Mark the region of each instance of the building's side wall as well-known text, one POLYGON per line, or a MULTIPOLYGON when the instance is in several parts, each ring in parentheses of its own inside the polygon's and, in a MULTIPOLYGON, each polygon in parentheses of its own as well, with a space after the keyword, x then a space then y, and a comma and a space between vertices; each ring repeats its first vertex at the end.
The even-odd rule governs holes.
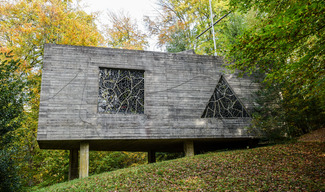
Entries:
MULTIPOLYGON (((225 70, 222 66, 223 60, 218 57, 138 51, 103 48, 69 46, 48 44, 45 48, 39 117, 38 140, 65 140, 140 139, 166 139, 189 138, 234 138, 249 137, 244 128, 249 125, 250 118, 223 119, 209 118, 200 118, 221 76, 225 70), (134 69, 145 70, 145 105, 144 114, 139 115, 123 114, 103 114, 97 113, 98 95, 98 83, 99 67, 126 69, 134 69)), ((252 109, 253 92, 257 89, 257 85, 248 78, 237 78, 232 74, 224 74, 225 78, 248 110, 252 109)))

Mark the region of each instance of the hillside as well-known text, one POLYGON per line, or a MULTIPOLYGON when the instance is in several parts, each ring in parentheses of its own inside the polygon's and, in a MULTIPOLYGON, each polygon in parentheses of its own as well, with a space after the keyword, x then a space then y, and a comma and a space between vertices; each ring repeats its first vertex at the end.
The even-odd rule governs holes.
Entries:
POLYGON ((201 155, 190 158, 186 158, 129 168, 92 176, 84 179, 63 183, 40 189, 39 191, 325 191, 325 143, 318 142, 310 143, 297 142, 290 144, 283 144, 252 149, 217 152, 201 155))
POLYGON ((325 128, 320 128, 322 129, 318 129, 311 132, 302 136, 298 139, 298 141, 307 142, 325 142, 325 128))

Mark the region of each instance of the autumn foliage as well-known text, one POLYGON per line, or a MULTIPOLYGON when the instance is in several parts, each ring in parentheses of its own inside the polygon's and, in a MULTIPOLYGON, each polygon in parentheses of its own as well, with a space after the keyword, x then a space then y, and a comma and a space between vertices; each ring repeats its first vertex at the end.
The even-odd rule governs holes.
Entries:
MULTIPOLYGON (((36 138, 44 46, 47 43, 87 46, 106 46, 114 48, 145 50, 148 46, 148 37, 153 36, 158 38, 157 46, 170 52, 178 52, 193 48, 199 54, 214 55, 211 29, 199 38, 195 37, 211 25, 209 6, 209 0, 158 0, 158 8, 156 17, 145 17, 147 33, 140 30, 135 20, 126 13, 108 13, 108 21, 101 32, 96 25, 96 14, 88 14, 75 2, 71 0, 2 0, 0 6, 0 39, 1 65, 0 69, 1 107, 1 169, 17 173, 12 182, 14 187, 8 190, 24 190, 18 187, 44 186, 67 180, 68 170, 68 151, 51 151, 39 149, 36 138), (10 59, 4 55, 12 50, 10 59)), ((215 26, 218 56, 225 56, 230 63, 230 69, 239 70, 246 74, 258 75, 261 85, 251 129, 267 139, 278 138, 292 138, 325 126, 325 72, 324 68, 325 32, 324 18, 325 4, 320 0, 281 1, 255 0, 212 0, 212 8, 214 21, 230 11, 233 12, 215 26)), ((93 190, 97 187, 107 190, 160 190, 167 186, 171 191, 210 190, 251 191, 255 190, 272 191, 322 191, 324 163, 323 144, 297 144, 283 145, 244 151, 208 155, 201 157, 176 161, 171 164, 154 165, 131 169, 126 173, 120 171, 104 175, 105 180, 100 180, 98 175, 67 187, 71 190, 87 189, 93 190)), ((111 152, 91 152, 90 175, 145 163, 146 157, 145 153, 111 152)))
POLYGON ((47 157, 54 156, 58 159, 65 157, 65 151, 58 152, 44 151, 40 150, 36 141, 36 133, 38 122, 38 114, 42 66, 43 64, 43 44, 48 43, 97 46, 101 45, 103 39, 94 22, 96 16, 87 14, 69 1, 51 0, 33 0, 29 1, 21 0, 14 0, 12 1, 2 1, 0 5, 0 11, 1 15, 0 24, 0 46, 2 51, 7 51, 12 50, 13 58, 20 59, 21 63, 19 70, 25 74, 24 76, 27 86, 25 93, 25 103, 21 126, 15 130, 15 138, 10 145, 18 151, 13 156, 19 171, 19 175, 24 186, 31 186, 44 181, 44 175, 53 175, 52 180, 61 181, 65 179, 64 172, 52 169, 54 172, 49 169, 43 170, 48 165, 47 157))
POLYGON ((138 29, 138 27, 137 22, 130 17, 127 13, 122 12, 116 13, 112 12, 108 12, 108 17, 111 25, 105 25, 104 29, 105 39, 107 43, 108 46, 114 48, 118 48, 138 50, 144 50, 148 45, 148 39, 147 41, 148 36, 145 33, 138 29))

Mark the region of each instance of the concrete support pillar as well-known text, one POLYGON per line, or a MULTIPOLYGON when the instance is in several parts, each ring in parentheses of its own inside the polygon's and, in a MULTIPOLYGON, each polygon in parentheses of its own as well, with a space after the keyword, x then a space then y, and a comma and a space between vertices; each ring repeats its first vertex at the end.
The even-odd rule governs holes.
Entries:
POLYGON ((185 156, 189 157, 194 156, 194 145, 193 141, 185 141, 184 144, 184 150, 185 156))
POLYGON ((148 163, 155 163, 156 161, 155 151, 151 151, 151 149, 148 153, 148 163))
POLYGON ((71 180, 78 178, 78 150, 76 149, 72 149, 71 151, 70 149, 69 160, 69 173, 68 177, 70 181, 71 180))
POLYGON ((87 142, 81 142, 80 145, 80 163, 79 174, 79 178, 83 178, 88 177, 89 169, 89 143, 87 142))

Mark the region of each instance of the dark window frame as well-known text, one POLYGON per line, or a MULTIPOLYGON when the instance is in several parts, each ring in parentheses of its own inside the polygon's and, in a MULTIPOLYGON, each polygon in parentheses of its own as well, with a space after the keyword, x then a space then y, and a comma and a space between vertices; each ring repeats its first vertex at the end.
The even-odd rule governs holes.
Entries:
POLYGON ((119 114, 144 114, 144 70, 127 69, 123 69, 109 68, 99 67, 99 81, 98 104, 98 113, 119 114))

